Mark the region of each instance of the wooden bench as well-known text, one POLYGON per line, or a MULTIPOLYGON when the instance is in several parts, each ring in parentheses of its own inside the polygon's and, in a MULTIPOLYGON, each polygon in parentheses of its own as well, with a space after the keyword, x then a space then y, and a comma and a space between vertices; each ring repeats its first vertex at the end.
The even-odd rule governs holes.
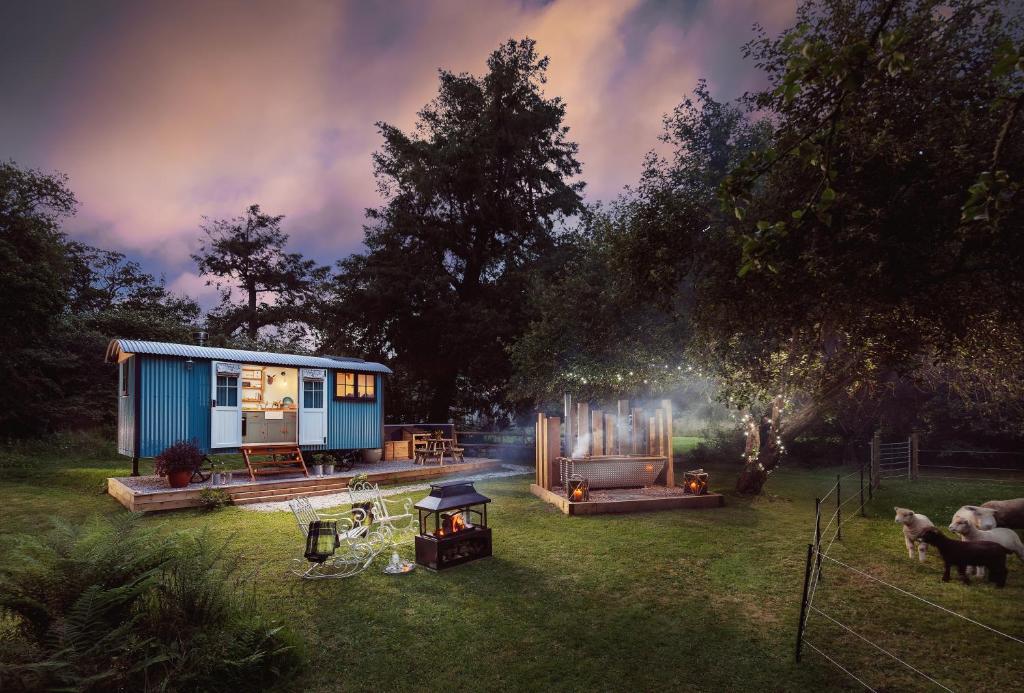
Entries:
POLYGON ((251 445, 242 447, 242 453, 252 481, 256 481, 256 475, 269 475, 287 473, 302 472, 305 477, 309 476, 300 448, 295 445, 251 445))

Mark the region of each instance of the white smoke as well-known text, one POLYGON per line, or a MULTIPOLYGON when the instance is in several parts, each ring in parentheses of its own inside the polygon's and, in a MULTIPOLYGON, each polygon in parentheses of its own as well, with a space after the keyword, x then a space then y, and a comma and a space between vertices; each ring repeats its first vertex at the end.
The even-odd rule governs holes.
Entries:
POLYGON ((577 458, 589 455, 591 447, 590 445, 591 437, 589 433, 583 433, 577 437, 575 445, 572 453, 572 457, 577 458))

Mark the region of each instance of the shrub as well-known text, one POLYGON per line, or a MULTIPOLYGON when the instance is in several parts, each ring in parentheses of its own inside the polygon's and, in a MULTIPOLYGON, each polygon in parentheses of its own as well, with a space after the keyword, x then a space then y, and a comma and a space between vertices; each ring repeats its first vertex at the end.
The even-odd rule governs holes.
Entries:
POLYGON ((160 476, 167 476, 170 472, 179 471, 191 471, 200 465, 205 455, 194 441, 178 441, 165 449, 154 459, 154 472, 160 476))
POLYGON ((688 453, 684 456, 685 466, 689 468, 693 468, 714 465, 731 465, 740 466, 743 462, 744 438, 741 432, 734 428, 722 428, 709 431, 707 437, 688 453))
POLYGON ((222 689, 231 686, 263 686, 298 664, 297 649, 290 635, 263 616, 252 600, 248 576, 224 543, 214 544, 206 534, 172 533, 143 528, 133 516, 94 521, 78 528, 61 522, 46 536, 24 535, 13 538, 0 572, 0 613, 6 612, 8 635, 0 640, 0 690, 54 689, 88 691, 123 690, 197 691, 222 689))
POLYGON ((206 488, 199 494, 199 499, 201 507, 207 510, 214 510, 232 504, 232 499, 229 493, 222 489, 216 488, 206 488))

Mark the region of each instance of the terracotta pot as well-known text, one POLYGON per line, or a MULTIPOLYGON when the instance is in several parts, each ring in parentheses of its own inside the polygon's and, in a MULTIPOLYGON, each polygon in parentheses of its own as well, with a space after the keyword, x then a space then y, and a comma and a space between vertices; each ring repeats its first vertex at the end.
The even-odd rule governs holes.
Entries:
POLYGON ((175 470, 169 472, 167 477, 169 484, 172 488, 181 488, 189 485, 192 475, 192 470, 175 470))

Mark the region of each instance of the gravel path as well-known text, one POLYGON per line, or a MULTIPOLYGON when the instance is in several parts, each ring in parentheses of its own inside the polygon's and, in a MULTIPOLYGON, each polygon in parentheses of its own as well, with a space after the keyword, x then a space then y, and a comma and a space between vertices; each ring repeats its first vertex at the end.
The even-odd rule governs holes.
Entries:
MULTIPOLYGON (((533 474, 535 469, 529 467, 505 464, 500 471, 446 478, 442 481, 473 481, 533 474)), ((321 509, 335 507, 351 502, 348 491, 328 495, 307 497, 314 508, 321 509)), ((242 510, 260 512, 278 512, 290 510, 287 501, 239 505, 242 510)), ((381 495, 386 496, 404 495, 427 490, 431 487, 428 482, 381 489, 381 495)), ((370 499, 368 492, 356 493, 357 502, 370 499)))

